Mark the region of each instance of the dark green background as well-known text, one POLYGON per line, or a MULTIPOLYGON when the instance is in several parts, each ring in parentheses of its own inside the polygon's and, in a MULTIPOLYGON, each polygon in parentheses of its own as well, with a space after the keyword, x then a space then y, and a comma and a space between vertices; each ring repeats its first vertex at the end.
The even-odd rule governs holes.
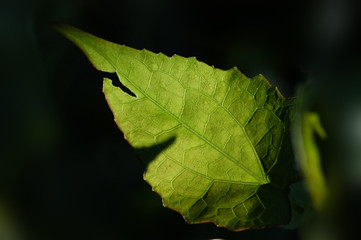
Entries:
MULTIPOLYGON (((68 0, 47 1, 43 0, 0 0, 1 119, 0 207, 9 211, 9 222, 22 239, 87 239, 91 240, 124 239, 207 239, 217 238, 236 239, 298 239, 298 231, 278 228, 233 233, 210 224, 192 225, 186 224, 180 214, 162 207, 161 200, 142 179, 143 167, 117 128, 101 91, 103 73, 97 72, 75 46, 51 28, 51 21, 67 23, 106 39, 140 49, 144 48, 169 55, 194 56, 210 65, 225 69, 237 66, 241 72, 251 77, 261 73, 286 96, 294 96, 297 84, 305 82, 309 77, 324 73, 331 74, 334 69, 355 64, 352 69, 358 69, 360 31, 358 1, 251 1, 245 2, 235 1, 119 0, 90 0, 86 1, 68 0)), ((339 79, 325 84, 337 90, 339 79)), ((325 81, 319 79, 319 90, 323 90, 325 81)))

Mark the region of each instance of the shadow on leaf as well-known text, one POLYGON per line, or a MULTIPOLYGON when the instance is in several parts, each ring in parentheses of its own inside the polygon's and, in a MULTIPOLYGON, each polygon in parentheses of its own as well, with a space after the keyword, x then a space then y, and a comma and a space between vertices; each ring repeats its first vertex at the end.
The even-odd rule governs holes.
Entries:
POLYGON ((172 137, 167 140, 155 145, 149 147, 135 148, 135 150, 142 162, 146 166, 160 154, 163 152, 170 146, 174 143, 175 139, 175 137, 172 137))

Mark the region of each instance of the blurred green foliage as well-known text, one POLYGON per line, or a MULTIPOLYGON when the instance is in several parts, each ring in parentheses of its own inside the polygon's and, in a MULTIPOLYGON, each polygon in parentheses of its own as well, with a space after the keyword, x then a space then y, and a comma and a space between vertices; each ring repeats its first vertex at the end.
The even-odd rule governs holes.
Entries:
POLYGON ((327 135, 321 124, 320 118, 318 113, 313 112, 304 112, 300 114, 300 122, 296 123, 299 133, 294 137, 294 141, 297 141, 297 145, 295 147, 298 151, 299 165, 304 175, 306 183, 312 199, 314 207, 319 211, 323 209, 326 201, 331 201, 328 199, 328 189, 322 168, 322 161, 318 147, 315 139, 318 137, 323 140, 326 140, 327 135))

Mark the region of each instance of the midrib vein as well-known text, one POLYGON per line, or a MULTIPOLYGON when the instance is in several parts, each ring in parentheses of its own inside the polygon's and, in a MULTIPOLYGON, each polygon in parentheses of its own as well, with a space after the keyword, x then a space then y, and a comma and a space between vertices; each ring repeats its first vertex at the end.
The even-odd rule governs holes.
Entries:
MULTIPOLYGON (((262 183, 263 183, 267 180, 261 178, 257 175, 248 169, 241 163, 237 161, 231 156, 223 151, 218 147, 206 139, 194 130, 180 119, 175 116, 160 104, 148 95, 141 90, 137 85, 121 72, 118 70, 117 66, 115 66, 113 62, 108 59, 109 58, 105 56, 100 52, 99 52, 97 48, 87 41, 83 39, 80 40, 82 41, 88 45, 101 56, 106 60, 113 66, 117 73, 121 74, 128 82, 132 84, 134 88, 145 96, 152 102, 177 121, 188 130, 205 142, 211 146, 226 157, 244 170, 249 174, 262 183)), ((145 64, 141 62, 144 65, 149 69, 145 64)))

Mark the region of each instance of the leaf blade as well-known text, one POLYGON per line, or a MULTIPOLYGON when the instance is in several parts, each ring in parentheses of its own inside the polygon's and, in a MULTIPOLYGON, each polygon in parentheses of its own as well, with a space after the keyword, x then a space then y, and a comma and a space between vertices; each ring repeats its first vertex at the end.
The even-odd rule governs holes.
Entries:
MULTIPOLYGON (((162 196, 164 205, 182 213, 188 222, 195 223, 212 221, 219 225, 235 230, 261 227, 267 225, 286 223, 287 217, 283 216, 281 220, 267 217, 268 207, 262 203, 268 199, 259 193, 269 188, 269 173, 277 162, 278 153, 283 140, 287 119, 279 119, 286 110, 285 100, 276 88, 272 87, 262 75, 248 79, 235 68, 226 71, 211 67, 193 58, 186 58, 176 55, 169 57, 144 50, 138 50, 108 42, 77 29, 66 27, 59 27, 60 31, 82 49, 96 68, 101 71, 116 72, 121 82, 136 94, 136 98, 130 96, 113 86, 110 80, 104 79, 103 91, 117 123, 131 145, 137 149, 149 147, 160 144, 174 138, 174 142, 153 159, 148 159, 149 164, 143 178, 162 196)), ((146 153, 141 158, 149 158, 146 153)))

